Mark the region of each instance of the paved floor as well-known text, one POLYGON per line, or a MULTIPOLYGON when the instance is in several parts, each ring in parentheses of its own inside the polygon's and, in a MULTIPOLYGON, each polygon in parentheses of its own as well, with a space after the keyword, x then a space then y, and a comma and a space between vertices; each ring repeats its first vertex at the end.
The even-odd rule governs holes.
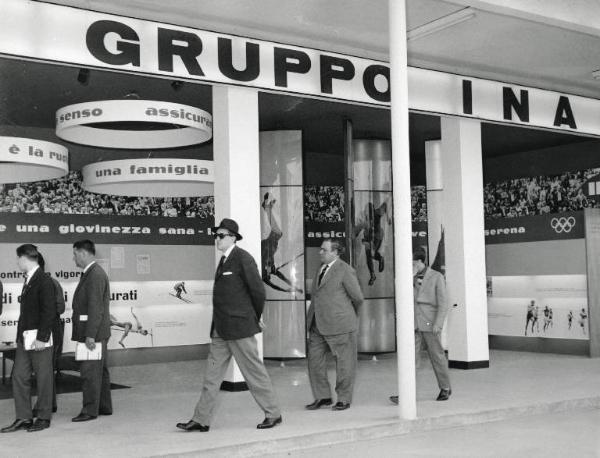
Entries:
POLYGON ((570 457, 585 458, 600 457, 600 409, 532 416, 476 425, 411 434, 309 449, 270 456, 284 456, 292 458, 342 458, 371 456, 381 458, 391 457, 470 458, 500 457, 521 458, 561 458, 570 457))
MULTIPOLYGON (((374 438, 406 432, 503 419, 509 416, 545 413, 566 408, 561 401, 594 399, 599 407, 598 382, 600 378, 600 362, 583 357, 494 351, 491 355, 491 368, 470 371, 452 370, 453 396, 448 402, 434 402, 438 391, 433 373, 427 363, 417 375, 419 422, 398 422, 396 409, 386 398, 395 391, 395 360, 392 354, 375 361, 365 359, 360 361, 354 401, 351 409, 341 412, 326 410, 308 412, 302 406, 312 400, 304 361, 289 362, 283 368, 277 362, 268 362, 268 368, 282 405, 284 425, 265 431, 258 431, 255 426, 264 418, 249 393, 222 393, 220 409, 209 433, 187 433, 176 430, 174 423, 190 419, 201 387, 204 361, 179 362, 112 368, 113 382, 130 385, 131 389, 113 391, 114 415, 83 424, 70 423, 70 418, 80 411, 81 394, 59 395, 59 412, 54 416, 50 430, 32 434, 21 432, 0 436, 1 457, 39 456, 162 456, 170 454, 193 456, 250 456, 350 440, 374 438)), ((0 401, 0 425, 10 424, 14 418, 13 400, 0 401)))

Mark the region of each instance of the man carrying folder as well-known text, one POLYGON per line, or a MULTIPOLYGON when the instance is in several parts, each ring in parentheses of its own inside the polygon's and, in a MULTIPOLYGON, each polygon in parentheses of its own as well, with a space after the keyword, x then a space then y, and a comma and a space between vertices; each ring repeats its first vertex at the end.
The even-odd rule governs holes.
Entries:
POLYGON ((72 422, 82 422, 96 419, 98 415, 112 415, 112 404, 110 388, 110 378, 107 363, 107 343, 110 336, 110 313, 109 308, 110 294, 109 281, 105 272, 96 262, 95 256, 96 252, 94 243, 89 240, 82 240, 74 243, 73 248, 73 258, 76 266, 84 270, 73 296, 72 339, 81 349, 83 344, 91 354, 100 353, 99 359, 88 359, 80 361, 80 372, 83 383, 83 406, 81 411, 76 417, 72 418, 72 422))
POLYGON ((1 429, 2 434, 25 429, 29 432, 40 431, 49 427, 52 414, 53 382, 53 351, 51 339, 52 329, 56 314, 56 307, 53 282, 46 276, 39 264, 40 255, 35 245, 26 244, 18 247, 16 251, 18 268, 24 273, 24 281, 20 301, 20 314, 18 322, 16 339, 17 347, 12 376, 12 384, 16 415, 16 420, 10 425, 1 429), (37 391, 38 395, 37 406, 37 417, 34 422, 31 401, 31 375, 34 371, 36 375, 37 391))

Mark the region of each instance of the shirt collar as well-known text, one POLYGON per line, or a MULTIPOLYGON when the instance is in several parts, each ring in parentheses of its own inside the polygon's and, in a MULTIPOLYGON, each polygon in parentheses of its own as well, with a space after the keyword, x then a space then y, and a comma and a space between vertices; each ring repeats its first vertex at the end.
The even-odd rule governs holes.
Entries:
POLYGON ((26 276, 27 274, 27 279, 26 283, 28 284, 35 273, 39 267, 40 266, 36 265, 31 270, 27 271, 26 276))
POLYGON ((236 245, 234 244, 228 248, 223 254, 224 257, 225 255, 225 259, 227 259, 236 245))
MULTIPOLYGON (((335 258, 334 260, 327 264, 326 265, 328 269, 332 267, 332 265, 336 262, 338 258, 335 258)), ((323 266, 323 270, 325 267, 326 266, 323 266)))
POLYGON ((94 261, 90 262, 83 270, 83 273, 86 273, 89 269, 96 261, 94 261))

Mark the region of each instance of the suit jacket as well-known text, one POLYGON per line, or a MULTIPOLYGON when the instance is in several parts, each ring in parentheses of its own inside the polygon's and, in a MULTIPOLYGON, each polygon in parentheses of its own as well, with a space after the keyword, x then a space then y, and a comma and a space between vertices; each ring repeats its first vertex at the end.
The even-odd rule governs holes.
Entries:
POLYGON ((415 285, 414 290, 414 300, 415 330, 432 332, 434 325, 442 329, 448 310, 446 288, 444 278, 442 274, 428 267, 427 267, 421 286, 415 285))
POLYGON ((20 314, 17 329, 16 342, 23 342, 23 331, 28 330, 37 329, 37 340, 47 342, 51 335, 56 315, 56 307, 54 286, 51 279, 47 277, 42 269, 38 268, 24 288, 20 298, 20 314))
POLYGON ((47 273, 48 278, 50 278, 53 284, 55 292, 56 315, 55 318, 52 331, 53 335, 53 346, 55 350, 55 359, 62 354, 65 322, 60 317, 65 311, 65 305, 64 292, 60 283, 58 280, 52 277, 47 273))
POLYGON ((96 342, 106 340, 110 337, 110 313, 109 309, 110 295, 109 279, 103 269, 95 262, 82 276, 74 293, 72 303, 73 312, 72 319, 72 341, 84 342, 87 337, 92 337, 96 342))
POLYGON ((2 313, 3 305, 3 286, 1 280, 0 282, 0 314, 2 313))
POLYGON ((265 290, 255 261, 249 253, 235 245, 222 267, 216 274, 213 291, 213 321, 212 325, 220 337, 226 340, 235 340, 252 336, 261 331, 259 321, 263 311, 265 298, 265 290))
POLYGON ((339 257, 325 274, 320 285, 317 284, 321 268, 317 270, 313 282, 311 297, 311 306, 308 313, 308 323, 310 328, 313 319, 316 319, 318 331, 323 335, 334 335, 352 332, 358 330, 358 310, 364 299, 355 270, 339 257))

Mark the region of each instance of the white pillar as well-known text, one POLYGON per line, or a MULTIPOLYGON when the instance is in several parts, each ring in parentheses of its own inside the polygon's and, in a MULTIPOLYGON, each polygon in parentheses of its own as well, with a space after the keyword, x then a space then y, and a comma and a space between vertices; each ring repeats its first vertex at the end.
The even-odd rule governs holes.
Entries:
POLYGON ((428 240, 428 246, 429 264, 433 263, 437 250, 441 234, 443 199, 442 161, 441 146, 441 140, 425 141, 426 175, 427 208, 428 240))
MULTIPOLYGON (((232 218, 238 223, 243 239, 238 244, 252 255, 260 270, 261 256, 261 231, 259 206, 260 200, 258 93, 257 89, 213 86, 213 152, 215 168, 215 183, 214 187, 215 205, 215 222, 217 226, 223 217, 232 218)), ((245 382, 236 363, 231 363, 224 380, 235 385, 245 382)), ((262 334, 258 334, 259 350, 262 358, 262 334)), ((215 253, 215 267, 220 259, 221 253, 215 253)))
POLYGON ((389 0, 390 64, 392 155, 393 204, 394 210, 394 251, 397 360, 399 407, 399 416, 403 419, 414 419, 416 415, 416 385, 415 364, 413 288, 412 279, 412 227, 409 150, 409 125, 406 28, 406 0, 389 0))
POLYGON ((443 219, 445 226, 446 277, 449 301, 451 308, 448 319, 448 340, 450 367, 469 369, 489 366, 484 226, 483 181, 481 139, 481 122, 477 120, 442 116, 441 120, 443 163, 444 204, 443 219))
MULTIPOLYGON (((441 141, 437 140, 425 141, 426 175, 426 188, 427 208, 428 258, 430 266, 434 262, 437 252, 441 235, 441 230, 443 223, 443 195, 442 160, 441 141)), ((441 338, 443 348, 447 350, 447 325, 445 324, 442 331, 441 338)))

